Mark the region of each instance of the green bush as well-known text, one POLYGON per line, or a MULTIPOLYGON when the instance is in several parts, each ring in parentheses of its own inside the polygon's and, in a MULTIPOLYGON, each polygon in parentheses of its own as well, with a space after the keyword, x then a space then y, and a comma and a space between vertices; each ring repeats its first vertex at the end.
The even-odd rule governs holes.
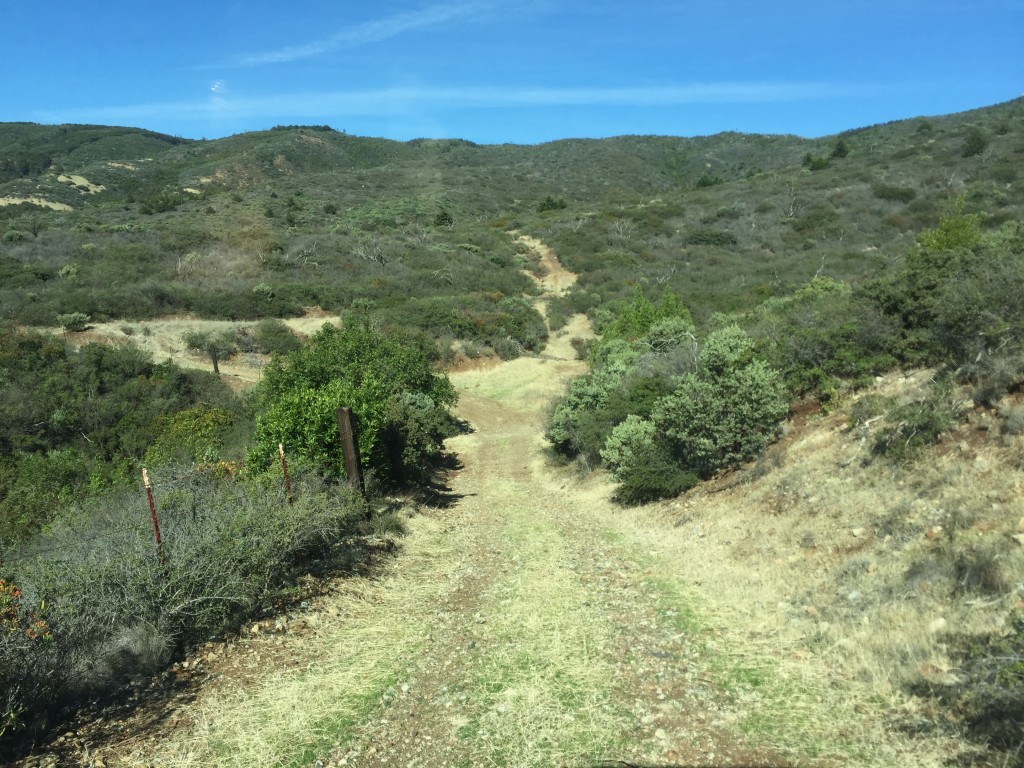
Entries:
POLYGON ((750 318, 749 331, 757 338, 767 361, 782 372, 791 391, 796 395, 813 394, 825 398, 835 391, 842 379, 858 384, 895 367, 900 346, 900 328, 895 320, 884 315, 876 304, 847 285, 828 278, 816 278, 787 297, 769 300, 758 307, 750 318))
POLYGON ((686 237, 686 243, 689 245, 699 245, 725 247, 734 246, 738 243, 738 238, 732 232, 701 227, 691 230, 686 237))
POLYGON ((875 435, 872 448, 873 452, 897 463, 909 462, 920 456, 924 449, 937 443, 945 432, 955 425, 964 412, 964 403, 956 397, 948 382, 935 385, 924 397, 896 407, 887 414, 885 426, 875 435))
POLYGON ((74 312, 57 315, 57 323, 66 331, 71 332, 80 332, 86 330, 91 319, 90 315, 80 312, 74 312))
POLYGON ((988 147, 989 141, 984 132, 979 128, 975 126, 968 129, 965 135, 961 151, 961 155, 966 158, 982 154, 988 147))
POLYGON ((300 348, 302 342, 289 327, 281 320, 270 318, 258 322, 254 329, 254 336, 258 349, 265 354, 285 355, 300 348))
POLYGON ((537 209, 539 213, 543 213, 549 211, 565 209, 567 205, 564 199, 556 199, 549 195, 537 205, 537 209))
POLYGON ((98 498, 65 513, 46 535, 2 555, 23 593, 21 615, 34 621, 38 638, 5 631, 3 598, 0 594, 0 677, 5 693, 0 696, 0 733, 5 723, 30 726, 22 733, 7 734, 32 740, 37 734, 31 726, 45 726, 48 715, 59 714, 84 699, 105 694, 127 681, 153 674, 175 656, 236 627, 290 580, 297 557, 321 557, 360 530, 367 513, 345 486, 329 486, 296 468, 293 474, 293 503, 287 503, 279 477, 248 480, 201 471, 175 472, 166 467, 153 472, 157 510, 163 534, 163 559, 158 557, 148 516, 139 514, 140 492, 98 498), (45 596, 45 614, 39 609, 45 596))
POLYGON ((804 155, 802 162, 805 168, 811 171, 818 171, 823 170, 829 167, 829 157, 813 155, 809 152, 804 155))
POLYGON ((740 328, 731 326, 712 333, 701 352, 699 371, 678 377, 674 392, 657 402, 651 417, 658 429, 672 444, 674 454, 681 458, 684 468, 701 477, 707 477, 720 469, 734 467, 757 456, 764 447, 776 437, 779 425, 788 412, 788 401, 782 376, 762 361, 754 358, 753 343, 740 328))
POLYGON ((909 203, 915 199, 917 195, 916 189, 909 187, 881 184, 877 184, 872 187, 872 191, 875 197, 885 200, 894 202, 909 203))
POLYGON ((630 413, 624 420, 614 427, 599 453, 604 463, 608 466, 614 479, 621 481, 638 468, 637 461, 645 457, 655 442, 656 426, 652 421, 630 413))
POLYGON ((256 432, 249 460, 259 466, 268 466, 275 460, 279 442, 290 452, 327 476, 336 477, 343 473, 342 453, 337 431, 336 412, 341 406, 351 407, 356 420, 359 448, 365 469, 382 485, 401 485, 409 480, 405 463, 396 463, 396 457, 409 455, 404 447, 396 448, 396 435, 406 434, 404 440, 426 458, 437 459, 439 453, 423 446, 439 446, 441 437, 428 427, 446 423, 447 408, 455 402, 456 392, 447 378, 433 371, 436 348, 428 342, 394 332, 381 332, 372 328, 368 319, 349 315, 342 329, 327 324, 303 347, 271 362, 255 392, 256 432), (405 413, 411 420, 405 425, 395 422, 396 416, 405 413))
POLYGON ((830 157, 836 159, 842 159, 847 157, 850 151, 847 143, 843 138, 839 138, 835 143, 830 154, 830 157))
MULTIPOLYGON (((700 479, 755 457, 774 436, 789 407, 782 375, 754 356, 754 343, 735 325, 711 334, 698 353, 689 321, 678 315, 655 322, 646 335, 631 342, 618 338, 596 344, 589 357, 591 371, 571 383, 566 396, 553 407, 546 434, 556 451, 567 457, 581 457, 590 465, 605 462, 620 485, 617 498, 628 503, 638 503, 682 492, 700 479)), ((644 308, 644 302, 634 301, 632 309, 644 308)))

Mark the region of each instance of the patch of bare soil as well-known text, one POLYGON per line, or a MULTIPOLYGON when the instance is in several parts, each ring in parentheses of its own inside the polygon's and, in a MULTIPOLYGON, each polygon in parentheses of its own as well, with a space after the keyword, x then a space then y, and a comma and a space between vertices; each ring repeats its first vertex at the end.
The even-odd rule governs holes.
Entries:
POLYGON ((72 206, 63 203, 52 201, 36 196, 5 196, 0 198, 0 207, 30 203, 38 206, 60 211, 69 211, 74 210, 72 206))
MULTIPOLYGON (((197 331, 218 333, 253 326, 252 322, 204 320, 187 317, 167 317, 154 320, 92 323, 86 331, 64 334, 65 338, 76 346, 94 342, 116 345, 132 343, 153 355, 157 362, 169 360, 180 366, 212 371, 212 364, 207 356, 187 348, 183 340, 186 334, 197 331)), ((269 362, 269 356, 255 353, 238 353, 219 362, 222 378, 238 390, 260 380, 262 367, 269 362)), ((304 337, 312 336, 326 323, 337 324, 341 319, 316 307, 308 307, 302 316, 283 320, 294 332, 304 337)), ((58 328, 43 329, 56 334, 62 333, 58 328)))
POLYGON ((524 244, 538 255, 540 264, 545 274, 540 278, 534 277, 544 294, 550 296, 563 296, 577 280, 577 275, 565 269, 555 254, 553 249, 538 239, 525 235, 517 235, 517 240, 524 244))

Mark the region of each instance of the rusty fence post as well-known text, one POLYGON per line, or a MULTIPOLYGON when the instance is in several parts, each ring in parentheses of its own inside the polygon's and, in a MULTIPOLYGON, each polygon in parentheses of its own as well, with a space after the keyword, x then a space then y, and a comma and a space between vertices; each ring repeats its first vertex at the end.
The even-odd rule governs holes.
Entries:
POLYGON ((142 475, 145 488, 154 531, 158 557, 160 563, 162 567, 166 568, 166 559, 162 544, 162 540, 155 505, 152 487, 149 480, 147 469, 143 468, 142 475))
POLYGON ((352 411, 350 407, 341 407, 336 411, 339 435, 342 446, 345 469, 350 483, 361 495, 365 495, 363 476, 358 446, 357 437, 352 411))
POLYGON ((280 460, 283 472, 286 495, 287 501, 290 505, 293 501, 292 490, 283 444, 279 442, 279 452, 280 460))

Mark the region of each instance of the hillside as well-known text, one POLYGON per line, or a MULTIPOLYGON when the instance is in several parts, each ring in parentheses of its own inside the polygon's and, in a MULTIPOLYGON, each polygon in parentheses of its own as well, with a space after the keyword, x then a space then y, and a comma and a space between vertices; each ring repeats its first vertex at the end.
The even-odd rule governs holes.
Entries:
POLYGON ((296 315, 312 304, 335 314, 359 298, 441 335, 473 335, 437 307, 442 298, 477 316, 497 309, 485 296, 529 291, 519 272, 522 260, 504 233, 511 228, 546 239, 582 279, 562 311, 593 311, 631 293, 633 284, 676 291, 700 320, 786 294, 816 274, 848 280, 885 272, 900 262, 919 231, 936 223, 951 196, 964 195, 968 212, 979 212, 988 231, 1019 218, 1024 201, 1018 181, 1024 102, 1020 100, 967 113, 863 128, 825 139, 727 134, 701 138, 627 137, 597 141, 563 141, 537 146, 480 146, 453 140, 398 142, 350 136, 327 128, 287 127, 212 141, 183 141, 132 129, 0 125, 0 226, 5 232, 0 248, 0 304, 4 318, 34 325, 53 325, 57 314, 78 310, 98 320, 141 319, 184 311, 220 320, 296 315))
MULTIPOLYGON (((588 332, 579 315, 543 354, 453 375, 462 395, 458 412, 474 429, 448 443, 461 462, 441 505, 406 508, 409 533, 390 542, 395 560, 361 565, 344 578, 305 577, 301 601, 198 649, 148 688, 135 687, 132 706, 98 709, 99 719, 84 718, 23 766, 46 765, 47 754, 69 765, 281 765, 617 765, 888 766, 985 765, 983 752, 921 687, 939 691, 962 676, 956 651, 964 637, 995 628, 1021 595, 963 575, 963 558, 980 568, 982 556, 1007 558, 998 573, 1020 573, 1021 553, 1010 541, 1020 515, 1020 437, 1004 445, 989 437, 984 414, 949 439, 930 465, 903 472, 863 463, 864 442, 842 413, 799 415, 763 460, 669 502, 626 510, 610 501, 611 487, 603 473, 579 479, 549 465, 541 435, 545 408, 569 378, 583 372, 568 340, 588 332)), ((867 394, 915 389, 928 372, 880 380, 867 394)))
POLYGON ((1018 766, 1024 734, 1021 447, 1024 430, 1024 191, 1024 99, 965 113, 871 126, 812 141, 792 136, 627 137, 526 146, 480 146, 456 140, 389 141, 348 135, 325 126, 294 126, 200 142, 126 128, 0 124, 0 651, 0 742, 26 751, 36 744, 84 764, 253 764, 429 764, 588 765, 602 759, 677 764, 1018 766), (339 445, 340 406, 352 406, 366 478, 349 481, 339 445), (67 732, 51 726, 88 701, 94 703, 67 732), (140 471, 157 487, 140 498, 140 471))

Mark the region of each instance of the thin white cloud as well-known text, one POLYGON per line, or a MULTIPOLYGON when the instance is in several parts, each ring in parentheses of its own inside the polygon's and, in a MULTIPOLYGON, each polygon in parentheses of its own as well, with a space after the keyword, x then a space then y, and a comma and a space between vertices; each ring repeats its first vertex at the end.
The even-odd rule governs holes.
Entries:
POLYGON ((475 15, 494 7, 495 3, 482 1, 440 4, 382 19, 359 23, 342 30, 330 37, 299 45, 244 56, 237 62, 243 66, 254 66, 285 63, 317 56, 337 50, 361 46, 395 37, 406 32, 438 26, 459 19, 475 15))
POLYGON ((168 102, 58 111, 37 112, 33 118, 45 122, 89 122, 138 124, 163 120, 256 119, 267 118, 284 121, 313 118, 324 120, 345 116, 392 115, 428 110, 525 108, 590 106, 595 107, 668 107, 698 104, 732 104, 787 103, 828 99, 860 97, 892 92, 899 87, 891 85, 842 84, 823 82, 789 83, 748 83, 726 82, 631 88, 545 88, 526 87, 392 88, 372 90, 292 93, 246 97, 230 97, 218 93, 218 98, 186 102, 168 102))

